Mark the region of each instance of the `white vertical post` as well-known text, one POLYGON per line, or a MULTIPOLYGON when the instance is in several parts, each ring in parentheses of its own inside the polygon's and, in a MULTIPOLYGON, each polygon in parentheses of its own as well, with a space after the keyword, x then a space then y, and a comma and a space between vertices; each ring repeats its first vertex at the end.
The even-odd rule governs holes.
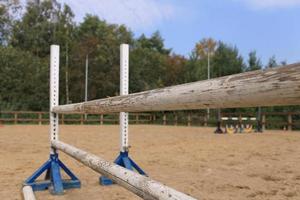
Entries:
POLYGON ((85 70, 85 103, 88 99, 88 66, 89 68, 88 63, 89 65, 88 60, 88 54, 86 55, 85 70))
MULTIPOLYGON (((85 70, 85 102, 87 102, 88 98, 88 68, 89 66, 88 67, 89 62, 88 61, 89 57, 88 59, 88 54, 86 55, 85 70)), ((87 120, 87 114, 85 114, 85 120, 87 120)))
MULTIPOLYGON (((208 71, 207 78, 209 81, 210 79, 210 50, 208 50, 208 55, 207 53, 208 57, 208 68, 207 73, 208 71)), ((207 122, 210 118, 210 108, 207 108, 207 122)))
MULTIPOLYGON (((120 49, 120 95, 128 95, 129 79, 129 45, 127 44, 121 44, 120 49)), ((129 144, 128 139, 128 113, 124 112, 120 112, 120 139, 120 151, 123 152, 128 151, 129 144)))
MULTIPOLYGON (((52 113, 52 108, 59 105, 59 46, 57 45, 51 45, 50 54, 50 144, 52 140, 58 140, 59 116, 58 118, 59 115, 53 112, 52 113)), ((51 147, 50 151, 51 155, 55 153, 55 149, 51 147)))

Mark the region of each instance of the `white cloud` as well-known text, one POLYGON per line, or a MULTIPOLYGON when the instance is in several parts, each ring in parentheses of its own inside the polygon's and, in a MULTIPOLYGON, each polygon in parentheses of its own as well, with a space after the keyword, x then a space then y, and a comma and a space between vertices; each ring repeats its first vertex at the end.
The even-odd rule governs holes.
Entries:
POLYGON ((274 8, 284 8, 298 6, 300 5, 300 0, 234 0, 236 1, 243 2, 247 4, 256 9, 274 8))
POLYGON ((85 15, 87 13, 97 15, 101 18, 111 23, 124 24, 128 25, 131 28, 137 30, 143 30, 151 28, 168 21, 175 17, 176 9, 174 5, 166 2, 167 1, 151 0, 75 0, 62 0, 61 2, 68 3, 66 4, 70 5, 74 12, 77 20, 81 20, 85 15))

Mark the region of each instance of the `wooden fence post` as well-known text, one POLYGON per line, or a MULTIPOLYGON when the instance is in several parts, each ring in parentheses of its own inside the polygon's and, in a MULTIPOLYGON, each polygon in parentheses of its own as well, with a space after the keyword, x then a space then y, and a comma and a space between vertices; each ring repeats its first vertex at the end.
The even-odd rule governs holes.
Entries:
POLYGON ((177 126, 178 124, 178 117, 177 113, 174 113, 174 125, 177 126))
POLYGON ((101 114, 100 117, 100 125, 103 125, 103 114, 101 114))
POLYGON ((140 123, 139 122, 139 115, 140 114, 136 113, 136 118, 135 116, 136 120, 136 124, 140 123))
POLYGON ((165 112, 163 115, 163 125, 166 125, 167 122, 165 121, 167 121, 165 112))
POLYGON ((290 112, 288 115, 288 131, 292 131, 292 115, 290 112))
POLYGON ((262 131, 264 132, 266 129, 266 115, 264 114, 262 114, 262 120, 261 118, 262 126, 262 131))
POLYGON ((38 124, 41 125, 42 125, 42 113, 39 112, 38 115, 39 120, 38 124))
POLYGON ((188 121, 187 125, 190 126, 191 126, 191 113, 189 111, 188 116, 188 121))
POLYGON ((239 122, 239 127, 241 128, 243 123, 242 118, 242 114, 239 114, 238 120, 239 122))
POLYGON ((14 124, 17 124, 18 120, 18 114, 16 113, 14 113, 14 124))
POLYGON ((208 125, 208 120, 207 115, 204 115, 204 126, 207 127, 208 125))
POLYGON ((63 125, 64 124, 65 116, 63 113, 61 116, 61 124, 63 125))
POLYGON ((82 113, 80 116, 80 124, 83 124, 84 115, 82 113))

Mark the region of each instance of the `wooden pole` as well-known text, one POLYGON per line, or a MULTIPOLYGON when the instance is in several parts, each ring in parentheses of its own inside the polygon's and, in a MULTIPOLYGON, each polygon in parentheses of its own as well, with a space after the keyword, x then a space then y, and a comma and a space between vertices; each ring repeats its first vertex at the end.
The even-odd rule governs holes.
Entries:
POLYGON ((268 106, 291 105, 300 105, 300 63, 282 67, 278 67, 266 70, 259 70, 208 80, 195 82, 159 89, 126 95, 107 98, 80 103, 59 106, 55 106, 52 111, 58 113, 98 113, 100 114, 122 112, 140 112, 151 111, 174 110, 202 109, 211 108, 226 108, 249 107, 268 106))
POLYGON ((178 124, 178 117, 177 113, 174 113, 174 125, 177 126, 178 124))
POLYGON ((266 129, 266 114, 262 114, 262 131, 264 132, 266 129))
POLYGON ((204 115, 204 126, 207 127, 208 125, 208 120, 207 115, 204 115))
POLYGON ((39 125, 42 125, 42 113, 40 112, 38 113, 39 123, 38 121, 39 125))
POLYGON ((65 117, 65 115, 63 113, 61 116, 61 124, 64 125, 65 121, 64 123, 65 117))
POLYGON ((100 125, 103 125, 103 114, 101 114, 100 117, 100 125))
POLYGON ((14 113, 14 124, 17 124, 18 122, 18 114, 16 113, 14 113))
POLYGON ((135 117, 136 117, 136 124, 139 124, 139 114, 137 113, 135 117))
POLYGON ((24 200, 36 200, 34 193, 31 186, 24 186, 22 190, 23 192, 24 200))
POLYGON ((190 112, 188 113, 187 126, 191 126, 191 113, 190 112))
POLYGON ((163 125, 166 125, 167 124, 167 120, 165 112, 163 115, 163 125))
POLYGON ((77 148, 65 143, 58 141, 52 141, 52 146, 55 148, 60 150, 65 153, 97 172, 104 176, 109 178, 121 186, 134 193, 144 199, 155 200, 159 199, 162 200, 195 200, 195 199, 183 193, 177 191, 165 185, 153 180, 148 177, 144 176, 115 164, 107 161, 101 158, 77 148))
POLYGON ((288 131, 292 131, 292 116, 290 112, 288 115, 288 131))
POLYGON ((82 125, 84 122, 84 115, 80 115, 80 124, 82 125))

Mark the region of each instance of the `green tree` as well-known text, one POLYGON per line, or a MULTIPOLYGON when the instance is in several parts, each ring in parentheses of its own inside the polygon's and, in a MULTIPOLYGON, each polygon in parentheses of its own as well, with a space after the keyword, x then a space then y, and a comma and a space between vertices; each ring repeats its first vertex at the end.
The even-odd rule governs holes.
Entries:
POLYGON ((69 90, 69 58, 70 50, 74 48, 76 42, 75 41, 75 30, 76 28, 74 20, 74 14, 71 9, 68 5, 64 5, 62 10, 59 14, 59 19, 57 23, 56 36, 56 43, 60 44, 61 52, 61 56, 65 61, 63 67, 64 65, 64 74, 65 74, 64 78, 65 94, 64 98, 66 104, 70 103, 69 90))
POLYGON ((89 90, 88 95, 90 99, 100 98, 117 95, 119 90, 119 47, 121 43, 126 43, 133 44, 133 37, 131 32, 123 25, 119 26, 120 25, 109 24, 104 21, 100 20, 97 16, 87 15, 82 23, 76 28, 76 44, 72 50, 70 60, 70 86, 70 99, 74 102, 80 102, 84 100, 84 91, 85 59, 88 54, 89 61, 89 90))
POLYGON ((136 42, 137 47, 154 51, 158 52, 165 55, 169 55, 171 51, 171 49, 169 49, 165 48, 164 44, 164 40, 163 39, 158 31, 157 31, 153 33, 150 38, 147 38, 143 33, 137 40, 137 44, 136 42))
POLYGON ((73 21, 74 15, 69 6, 65 5, 61 9, 61 4, 54 0, 55 1, 29 2, 26 7, 26 10, 22 18, 14 24, 13 29, 11 43, 13 47, 19 48, 25 51, 28 51, 41 58, 48 57, 50 52, 48 47, 52 44, 60 44, 61 59, 65 64, 62 65, 61 71, 65 73, 65 77, 61 78, 61 83, 65 82, 65 84, 61 84, 61 92, 64 85, 65 86, 66 94, 61 95, 62 99, 68 99, 68 88, 69 72, 68 68, 69 64, 69 50, 73 47, 75 23, 73 21))
POLYGON ((7 45, 9 38, 11 34, 11 29, 19 12, 21 8, 20 4, 18 0, 2 0, 0 3, 0 45, 7 45))
POLYGON ((167 58, 165 74, 163 80, 164 86, 170 86, 184 83, 185 82, 184 78, 185 68, 187 64, 187 60, 183 56, 174 54, 173 54, 167 58))
POLYGON ((249 53, 248 66, 247 65, 246 71, 252 71, 262 69, 262 64, 260 59, 258 57, 257 59, 256 51, 253 51, 249 53))
POLYGON ((49 105, 48 88, 48 75, 49 71, 48 66, 48 60, 38 58, 34 56, 29 52, 25 52, 11 47, 0 47, 0 106, 1 110, 47 110, 49 105))
POLYGON ((167 73, 167 64, 169 56, 171 49, 165 48, 163 39, 157 31, 152 36, 148 38, 144 35, 141 35, 135 42, 133 46, 130 58, 131 59, 130 66, 130 86, 131 92, 135 92, 140 91, 162 87, 166 84, 165 74, 167 73))
POLYGON ((7 34, 7 29, 6 27, 9 20, 8 21, 7 11, 5 7, 5 6, 0 4, 0 44, 4 44, 4 43, 6 40, 8 33, 7 34))
POLYGON ((195 48, 190 55, 185 67, 184 76, 184 82, 191 82, 201 80, 206 80, 207 78, 207 62, 205 58, 203 59, 199 59, 199 56, 195 50, 195 48))
POLYGON ((281 61, 280 64, 282 66, 286 66, 287 65, 287 61, 285 60, 283 61, 281 61))
POLYGON ((269 60, 267 65, 266 68, 273 68, 278 66, 276 59, 275 55, 274 57, 273 55, 269 60))
POLYGON ((211 60, 213 57, 215 53, 217 45, 217 42, 211 38, 205 38, 196 43, 196 44, 190 56, 189 63, 188 61, 185 73, 185 81, 187 82, 201 80, 207 79, 211 77, 211 60))
POLYGON ((245 65, 242 57, 239 53, 237 48, 229 45, 222 42, 218 42, 218 47, 212 60, 212 77, 219 77, 234 74, 243 72, 245 69, 245 65))
POLYGON ((32 52, 35 55, 41 57, 45 57, 49 55, 49 46, 57 42, 56 37, 57 33, 56 32, 58 27, 57 24, 59 20, 60 12, 60 4, 54 0, 52 1, 43 1, 40 3, 35 3, 29 2, 26 7, 26 10, 22 18, 15 23, 12 30, 12 37, 11 42, 12 46, 19 48, 23 50, 32 52))

